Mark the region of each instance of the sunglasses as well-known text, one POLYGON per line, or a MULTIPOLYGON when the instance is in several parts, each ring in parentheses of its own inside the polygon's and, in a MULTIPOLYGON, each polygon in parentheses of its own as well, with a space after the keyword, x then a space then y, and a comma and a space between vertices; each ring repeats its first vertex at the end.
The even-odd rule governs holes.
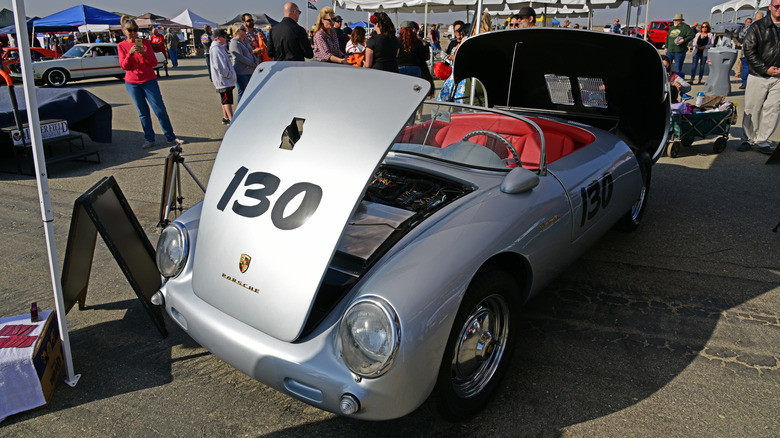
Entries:
POLYGON ((510 23, 509 26, 509 28, 519 28, 520 26, 520 24, 518 23, 510 23))
POLYGON ((334 20, 330 18, 323 18, 322 21, 328 21, 332 23, 333 21, 334 23, 334 20))
POLYGON ((244 20, 244 22, 254 22, 254 20, 250 18, 251 19, 244 20))
POLYGON ((138 32, 138 28, 127 28, 129 29, 125 29, 129 32, 138 32))

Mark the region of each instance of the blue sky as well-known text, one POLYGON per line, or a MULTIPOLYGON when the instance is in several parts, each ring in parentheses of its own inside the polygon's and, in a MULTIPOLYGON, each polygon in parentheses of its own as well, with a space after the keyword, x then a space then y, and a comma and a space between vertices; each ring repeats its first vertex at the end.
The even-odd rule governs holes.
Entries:
MULTIPOLYGON (((98 0, 83 2, 71 0, 29 0, 25 2, 27 16, 45 16, 80 4, 84 4, 114 12, 123 12, 135 15, 151 12, 170 18, 180 13, 186 8, 203 17, 219 23, 224 22, 243 12, 264 13, 277 20, 281 20, 284 0, 232 0, 225 2, 193 2, 169 0, 165 1, 153 0, 98 0)), ((726 0, 651 0, 650 13, 650 20, 671 19, 676 12, 682 12, 688 24, 708 20, 711 7, 726 0)), ((619 18, 621 23, 625 22, 627 7, 623 4, 617 8, 594 11, 594 27, 611 23, 615 18, 619 18)), ((429 22, 448 23, 457 19, 465 19, 465 12, 429 14, 429 22)), ((343 15, 345 22, 365 20, 367 13, 342 10, 337 10, 337 14, 343 15)), ((399 20, 409 19, 423 22, 422 14, 399 14, 399 20)), ((12 2, 8 0, 0 0, 0 6, 12 10, 12 2)), ((309 23, 313 24, 316 18, 316 12, 309 9, 309 23)), ((321 7, 332 4, 327 0, 321 0, 315 5, 321 7)), ((631 24, 636 23, 636 8, 632 8, 631 24)), ((298 0, 297 4, 305 11, 305 0, 298 0)), ((572 19, 572 22, 586 23, 588 19, 572 19)), ((644 8, 641 13, 640 22, 644 22, 644 8)), ((299 22, 304 26, 306 19, 302 16, 299 22)))

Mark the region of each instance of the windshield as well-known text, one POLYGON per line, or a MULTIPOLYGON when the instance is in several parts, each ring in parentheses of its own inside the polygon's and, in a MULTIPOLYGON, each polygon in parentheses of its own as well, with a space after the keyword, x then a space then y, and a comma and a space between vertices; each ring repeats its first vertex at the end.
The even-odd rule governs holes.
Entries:
POLYGON ((74 46, 65 53, 64 53, 62 57, 65 58, 71 58, 82 57, 87 50, 88 50, 88 46, 74 46))
POLYGON ((442 102, 427 101, 421 104, 396 138, 392 150, 398 152, 413 153, 466 166, 507 171, 519 165, 531 169, 538 169, 542 142, 537 125, 529 119, 506 112, 482 107, 442 102))

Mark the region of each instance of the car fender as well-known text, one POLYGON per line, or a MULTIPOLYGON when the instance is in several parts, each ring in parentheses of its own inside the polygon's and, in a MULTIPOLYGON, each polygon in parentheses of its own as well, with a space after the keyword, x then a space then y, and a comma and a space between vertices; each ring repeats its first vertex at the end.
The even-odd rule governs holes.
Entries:
MULTIPOLYGON (((379 296, 391 304, 399 316, 401 327, 401 343, 395 365, 371 385, 395 389, 399 397, 417 396, 420 405, 433 389, 450 332, 463 297, 477 272, 496 257, 508 253, 531 260, 546 260, 552 252, 565 247, 569 244, 570 215, 568 202, 558 181, 552 177, 544 177, 540 185, 526 193, 510 195, 501 193, 498 185, 471 200, 465 198, 439 213, 443 216, 405 237, 398 245, 399 249, 385 256, 359 284, 349 302, 366 295, 379 296), (428 273, 420 276, 404 276, 423 263, 429 266, 428 273), (494 209, 505 208, 510 214, 496 216, 494 209), (524 232, 519 233, 511 227, 524 228, 524 232), (518 235, 524 236, 516 241, 509 237, 518 235)), ((529 271, 519 293, 523 302, 534 290, 540 290, 560 269, 542 267, 539 275, 529 271)), ((518 276, 523 267, 519 262, 517 269, 509 273, 518 276)))

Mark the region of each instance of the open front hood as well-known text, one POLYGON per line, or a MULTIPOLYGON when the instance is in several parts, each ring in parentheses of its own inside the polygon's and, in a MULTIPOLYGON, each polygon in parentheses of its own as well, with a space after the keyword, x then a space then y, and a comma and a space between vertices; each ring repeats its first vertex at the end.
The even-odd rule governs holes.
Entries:
POLYGON ((193 263, 193 290, 200 298, 241 321, 283 341, 293 341, 300 334, 343 229, 359 203, 369 181, 397 134, 429 91, 429 84, 422 79, 368 69, 309 62, 271 62, 262 64, 253 76, 233 122, 225 136, 214 165, 203 204, 193 263), (347 98, 354 104, 348 111, 334 103, 347 98))
POLYGON ((485 86, 489 106, 495 106, 556 112, 558 116, 590 124, 617 133, 633 150, 646 152, 652 157, 658 157, 666 139, 670 114, 667 78, 658 52, 652 45, 639 38, 585 30, 567 29, 531 28, 491 32, 466 39, 458 49, 453 68, 456 82, 473 76, 485 86), (556 97, 551 96, 551 87, 556 97))

